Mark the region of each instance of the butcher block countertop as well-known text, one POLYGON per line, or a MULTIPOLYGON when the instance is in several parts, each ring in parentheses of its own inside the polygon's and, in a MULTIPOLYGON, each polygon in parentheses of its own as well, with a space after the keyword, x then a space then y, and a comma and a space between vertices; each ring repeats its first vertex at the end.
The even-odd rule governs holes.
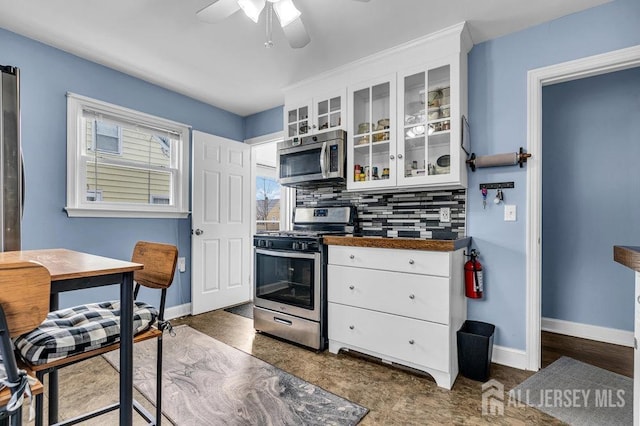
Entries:
POLYGON ((323 236, 323 242, 328 245, 383 248, 423 250, 428 251, 455 251, 459 249, 468 247, 471 242, 471 237, 460 238, 453 240, 422 239, 414 238, 391 238, 369 237, 345 236, 323 236))
POLYGON ((638 272, 640 272, 640 246, 614 246, 614 260, 619 263, 625 266, 638 272))

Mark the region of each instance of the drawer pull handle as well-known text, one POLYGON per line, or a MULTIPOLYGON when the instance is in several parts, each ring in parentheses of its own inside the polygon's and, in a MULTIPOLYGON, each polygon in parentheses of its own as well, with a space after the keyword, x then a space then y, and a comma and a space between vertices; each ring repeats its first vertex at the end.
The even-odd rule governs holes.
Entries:
POLYGON ((355 286, 354 288, 354 285, 350 285, 349 288, 350 290, 354 290, 355 286))
POLYGON ((349 257, 350 259, 354 259, 355 257, 352 253, 349 257))
POLYGON ((413 339, 411 339, 410 341, 409 339, 409 344, 413 345, 415 343, 413 339))
POLYGON ((413 300, 414 298, 415 300, 415 295, 413 294, 411 294, 410 293, 409 298, 413 300))
POLYGON ((273 317, 274 321, 274 322, 285 325, 290 326, 294 325, 293 324, 292 321, 286 320, 287 319, 282 319, 277 317, 273 317))
POLYGON ((349 328, 351 330, 353 330, 355 328, 354 325, 350 325, 349 328))
POLYGON ((410 259, 409 262, 409 264, 413 265, 415 263, 413 259, 410 259))
POLYGON ((637 301, 640 305, 640 296, 638 296, 637 301))

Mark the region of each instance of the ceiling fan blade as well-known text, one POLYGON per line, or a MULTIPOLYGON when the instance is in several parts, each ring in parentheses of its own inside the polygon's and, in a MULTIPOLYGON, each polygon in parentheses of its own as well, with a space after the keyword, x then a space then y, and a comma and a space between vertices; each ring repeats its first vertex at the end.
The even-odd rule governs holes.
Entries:
POLYGON ((310 42, 310 38, 302 21, 300 17, 299 17, 287 25, 282 28, 289 43, 292 48, 301 48, 306 46, 310 42))
POLYGON ((240 9, 240 7, 237 0, 218 0, 197 12, 196 14, 198 18, 206 22, 213 23, 217 23, 228 17, 240 9))

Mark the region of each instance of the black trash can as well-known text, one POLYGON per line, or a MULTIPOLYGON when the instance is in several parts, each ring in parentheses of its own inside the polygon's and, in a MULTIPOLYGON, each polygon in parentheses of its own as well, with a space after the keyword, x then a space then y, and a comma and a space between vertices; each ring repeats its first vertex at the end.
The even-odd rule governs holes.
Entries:
POLYGON ((459 371, 462 375, 473 380, 485 382, 489 379, 490 371, 495 325, 478 321, 473 321, 467 320, 457 332, 457 344, 459 371))

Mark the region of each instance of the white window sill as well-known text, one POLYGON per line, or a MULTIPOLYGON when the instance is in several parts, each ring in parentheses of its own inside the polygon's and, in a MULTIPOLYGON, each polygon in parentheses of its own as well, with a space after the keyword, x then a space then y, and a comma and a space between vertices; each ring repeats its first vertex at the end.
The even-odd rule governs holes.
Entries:
POLYGON ((150 211, 138 210, 134 211, 130 210, 110 209, 106 208, 94 209, 85 208, 65 207, 68 217, 120 218, 170 218, 181 219, 188 218, 191 212, 163 211, 150 211))

